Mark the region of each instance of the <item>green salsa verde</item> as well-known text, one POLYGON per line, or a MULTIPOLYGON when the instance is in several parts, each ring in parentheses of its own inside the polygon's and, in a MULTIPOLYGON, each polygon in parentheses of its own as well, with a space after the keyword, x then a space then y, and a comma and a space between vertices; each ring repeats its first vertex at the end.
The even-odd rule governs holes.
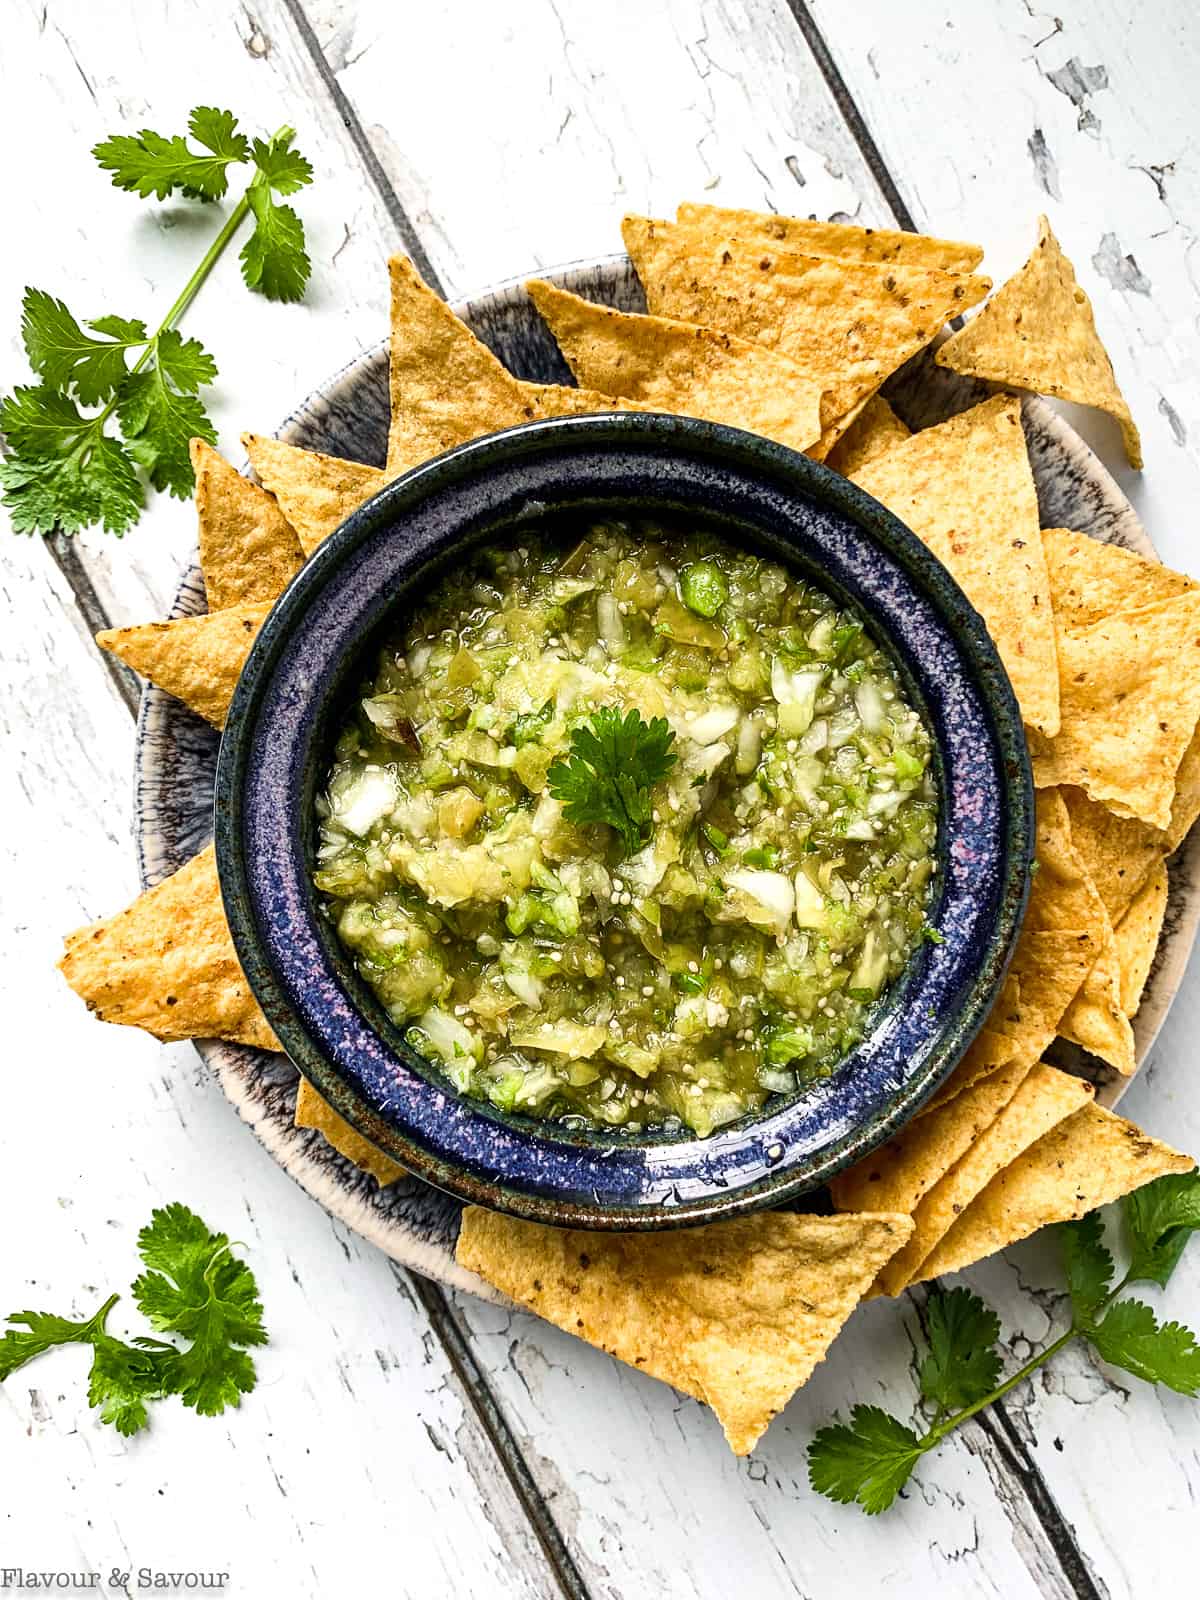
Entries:
POLYGON ((442 583, 386 646, 339 739, 319 807, 316 888, 358 971, 413 1046, 463 1093, 533 1117, 630 1132, 681 1124, 703 1135, 826 1072, 861 1037, 869 1010, 921 941, 934 874, 938 804, 927 728, 906 698, 892 662, 855 616, 781 566, 709 536, 643 523, 598 523, 572 546, 529 533, 442 583))

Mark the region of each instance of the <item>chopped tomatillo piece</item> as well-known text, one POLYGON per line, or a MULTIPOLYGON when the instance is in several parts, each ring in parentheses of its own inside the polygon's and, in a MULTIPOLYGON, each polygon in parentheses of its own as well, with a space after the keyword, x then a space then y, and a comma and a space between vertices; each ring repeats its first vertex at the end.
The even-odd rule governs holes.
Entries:
POLYGON ((779 565, 698 532, 604 522, 557 543, 529 528, 437 585, 391 637, 341 731, 319 805, 315 881, 338 937, 397 1027, 458 1091, 518 1115, 629 1132, 684 1126, 703 1136, 828 1072, 862 1036, 873 1007, 918 947, 929 916, 938 810, 928 731, 906 697, 892 661, 853 615, 779 565))
POLYGON ((711 561, 701 561, 691 565, 683 571, 680 581, 680 591, 682 599, 689 609, 706 618, 714 617, 729 596, 729 586, 719 567, 711 561))

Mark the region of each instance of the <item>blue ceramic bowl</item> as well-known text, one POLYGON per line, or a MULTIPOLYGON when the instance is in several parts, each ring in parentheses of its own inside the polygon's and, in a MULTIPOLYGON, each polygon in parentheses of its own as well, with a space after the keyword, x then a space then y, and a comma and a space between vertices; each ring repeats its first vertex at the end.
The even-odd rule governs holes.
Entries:
POLYGON ((223 737, 216 785, 215 832, 221 882, 235 945, 254 992, 289 1055, 342 1117, 403 1166, 459 1197, 533 1219, 577 1227, 644 1230, 697 1223, 787 1201, 819 1185, 895 1132, 944 1079, 976 1033, 1002 982, 1027 895, 1032 839, 1032 787, 1019 713, 1006 675, 981 620, 942 565, 884 508, 824 466, 748 433, 677 417, 634 414, 564 419, 517 428, 470 443, 392 482, 323 544, 267 618, 242 675, 223 737), (946 942, 922 947, 878 1007, 865 1039, 826 1078, 702 1140, 676 1133, 638 1136, 571 1132, 458 1096, 405 1043, 335 940, 311 884, 315 798, 347 700, 373 662, 379 631, 478 546, 558 521, 581 528, 593 517, 642 515, 707 526, 729 540, 762 550, 862 612, 893 654, 935 737, 942 804, 935 920, 946 942))

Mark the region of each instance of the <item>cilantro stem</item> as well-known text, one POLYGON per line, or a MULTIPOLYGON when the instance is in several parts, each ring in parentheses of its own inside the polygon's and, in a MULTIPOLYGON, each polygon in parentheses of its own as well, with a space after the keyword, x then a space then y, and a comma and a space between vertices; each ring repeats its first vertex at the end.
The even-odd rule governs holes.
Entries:
POLYGON ((994 1403, 1027 1379, 1082 1331, 1073 1323, 1062 1335, 1030 1360, 990 1393, 969 1406, 933 1425, 921 1443, 923 1451, 932 1448, 962 1423, 994 1403))
MULTIPOLYGON (((141 354, 130 369, 130 376, 140 373, 153 357, 163 334, 175 326, 185 313, 249 214, 249 185, 231 211, 229 216, 153 334, 149 337, 141 354)), ((119 393, 115 393, 105 408, 91 422, 98 429, 114 412, 119 402, 119 393)), ((272 137, 272 142, 295 135, 293 129, 284 124, 272 137)))

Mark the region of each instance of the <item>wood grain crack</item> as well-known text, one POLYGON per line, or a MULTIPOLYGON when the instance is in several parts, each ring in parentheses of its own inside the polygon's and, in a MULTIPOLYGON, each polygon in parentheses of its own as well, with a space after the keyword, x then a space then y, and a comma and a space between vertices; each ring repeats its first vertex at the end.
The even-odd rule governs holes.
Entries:
POLYGON ((406 250, 426 283, 445 298, 445 289, 414 227, 371 142, 354 106, 344 91, 323 50, 300 0, 282 0, 300 39, 325 87, 406 250))

